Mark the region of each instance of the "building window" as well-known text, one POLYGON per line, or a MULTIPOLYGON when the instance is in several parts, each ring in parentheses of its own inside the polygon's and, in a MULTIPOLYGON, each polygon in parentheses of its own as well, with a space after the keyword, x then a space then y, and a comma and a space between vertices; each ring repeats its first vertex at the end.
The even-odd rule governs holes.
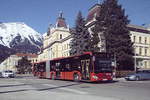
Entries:
POLYGON ((147 44, 147 37, 145 37, 145 44, 147 44))
POLYGON ((137 48, 138 47, 134 46, 134 53, 135 57, 137 54, 136 50, 137 48))
POLYGON ((145 48, 145 55, 147 55, 147 48, 145 48))
POLYGON ((145 66, 143 67, 147 68, 147 61, 145 61, 145 66))
POLYGON ((141 39, 142 40, 140 36, 139 38, 139 43, 141 43, 141 39))
POLYGON ((64 45, 65 51, 67 48, 66 44, 65 43, 64 45))
POLYGON ((62 39, 62 34, 60 34, 60 39, 62 39))
POLYGON ((133 42, 136 42, 136 36, 133 37, 133 42))
POLYGON ((142 55, 142 48, 140 46, 139 51, 139 55, 142 55))

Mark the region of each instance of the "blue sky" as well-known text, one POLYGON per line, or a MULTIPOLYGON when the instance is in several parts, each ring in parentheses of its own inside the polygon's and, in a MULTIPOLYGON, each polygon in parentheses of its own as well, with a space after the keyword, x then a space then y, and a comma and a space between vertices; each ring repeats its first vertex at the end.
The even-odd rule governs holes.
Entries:
MULTIPOLYGON (((37 31, 41 33, 42 33, 46 32, 49 24, 55 24, 56 20, 58 16, 59 11, 63 11, 65 17, 67 22, 71 27, 74 26, 76 16, 79 10, 82 11, 84 17, 86 17, 88 13, 88 9, 97 3, 98 0, 4 0, 0 0, 0 22, 24 22, 28 25, 35 29, 37 31)), ((121 4, 124 9, 125 7, 126 13, 129 17, 127 17, 131 20, 131 24, 141 25, 144 24, 150 24, 150 0, 119 0, 119 4, 121 4)), ((99 0, 101 3, 102 1, 103 0, 99 0)))

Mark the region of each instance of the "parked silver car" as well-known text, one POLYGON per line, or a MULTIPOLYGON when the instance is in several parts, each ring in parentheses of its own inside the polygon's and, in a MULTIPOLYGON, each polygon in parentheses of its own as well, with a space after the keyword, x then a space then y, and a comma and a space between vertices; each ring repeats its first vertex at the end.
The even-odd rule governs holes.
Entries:
POLYGON ((139 71, 136 73, 127 75, 125 78, 125 79, 129 81, 129 80, 133 81, 131 80, 135 81, 144 80, 150 80, 150 70, 141 70, 143 71, 139 71))
POLYGON ((0 79, 2 76, 2 72, 0 72, 0 79))
POLYGON ((13 78, 15 77, 15 73, 13 71, 9 70, 4 70, 6 71, 2 71, 1 75, 2 73, 2 77, 6 78, 10 78, 8 77, 13 78))

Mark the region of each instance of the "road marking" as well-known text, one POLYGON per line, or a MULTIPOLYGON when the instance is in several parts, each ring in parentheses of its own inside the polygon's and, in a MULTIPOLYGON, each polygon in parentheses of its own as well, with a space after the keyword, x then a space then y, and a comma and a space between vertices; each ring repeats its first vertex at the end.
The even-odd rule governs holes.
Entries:
POLYGON ((69 91, 69 92, 77 93, 77 94, 88 94, 87 92, 81 91, 75 89, 70 89, 71 88, 63 87, 63 86, 52 85, 52 84, 42 84, 46 86, 50 86, 50 87, 56 87, 57 89, 65 90, 65 91, 69 91), (58 88, 57 87, 58 87, 58 88))

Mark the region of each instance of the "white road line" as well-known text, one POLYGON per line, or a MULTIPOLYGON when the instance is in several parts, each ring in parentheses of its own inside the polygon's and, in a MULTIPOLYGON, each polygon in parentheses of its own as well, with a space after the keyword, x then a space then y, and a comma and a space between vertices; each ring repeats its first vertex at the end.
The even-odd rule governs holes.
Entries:
POLYGON ((75 89, 71 89, 66 87, 57 86, 57 85, 48 84, 44 84, 42 85, 53 87, 60 87, 56 89, 59 89, 71 92, 79 94, 89 94, 86 92, 80 91, 75 89))
POLYGON ((135 83, 145 83, 142 81, 135 81, 135 83))

